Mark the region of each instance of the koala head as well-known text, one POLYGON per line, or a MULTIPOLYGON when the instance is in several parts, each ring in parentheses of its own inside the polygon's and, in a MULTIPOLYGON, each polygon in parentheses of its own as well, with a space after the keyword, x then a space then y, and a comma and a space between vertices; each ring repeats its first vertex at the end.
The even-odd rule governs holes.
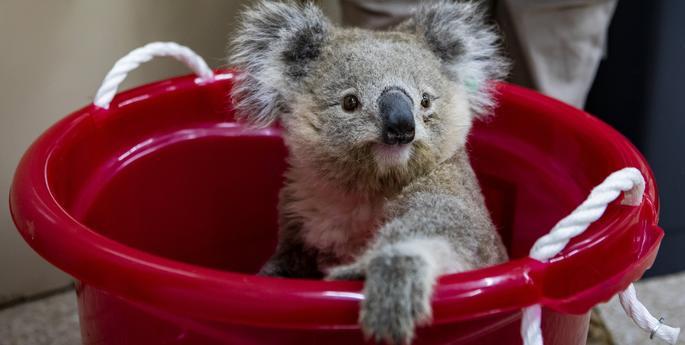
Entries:
POLYGON ((442 1, 419 5, 413 17, 388 32, 337 28, 313 5, 263 1, 243 13, 242 22, 232 45, 232 63, 240 71, 232 91, 236 117, 262 127, 279 120, 283 127, 285 140, 290 152, 289 162, 293 168, 312 172, 317 179, 337 184, 349 190, 393 191, 450 157, 464 145, 473 117, 486 115, 493 104, 491 81, 502 77, 507 67, 497 48, 498 37, 491 28, 485 25, 479 8, 474 4, 442 1))

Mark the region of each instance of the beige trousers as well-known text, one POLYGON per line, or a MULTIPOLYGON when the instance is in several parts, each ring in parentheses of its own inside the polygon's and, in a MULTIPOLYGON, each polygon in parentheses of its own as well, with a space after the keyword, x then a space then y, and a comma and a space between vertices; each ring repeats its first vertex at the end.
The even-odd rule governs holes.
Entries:
MULTIPOLYGON (((583 107, 597 70, 599 63, 605 52, 605 46, 608 27, 618 0, 500 0, 491 3, 490 10, 503 31, 506 48, 514 63, 511 78, 513 82, 536 89, 546 94, 578 107, 583 107)), ((343 24, 375 29, 387 27, 400 22, 411 14, 418 0, 341 0, 343 24)))

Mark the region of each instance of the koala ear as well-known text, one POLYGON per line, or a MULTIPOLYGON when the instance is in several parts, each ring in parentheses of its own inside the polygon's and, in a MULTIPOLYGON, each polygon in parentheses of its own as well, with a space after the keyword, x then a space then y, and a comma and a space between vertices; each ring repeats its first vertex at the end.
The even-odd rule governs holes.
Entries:
POLYGON ((288 90, 308 73, 312 63, 319 57, 322 47, 327 41, 332 25, 319 9, 311 3, 299 4, 288 2, 261 1, 242 13, 242 21, 239 25, 236 36, 231 45, 232 52, 230 60, 239 71, 231 93, 236 117, 258 126, 266 126, 274 122, 280 114, 289 111, 286 100, 288 90))
POLYGON ((463 86, 468 95, 471 110, 477 116, 487 114, 494 105, 493 87, 488 81, 496 81, 505 77, 508 69, 508 61, 500 54, 499 43, 499 37, 494 28, 486 24, 483 14, 484 10, 478 3, 470 2, 459 2, 444 0, 420 4, 412 18, 398 27, 399 30, 407 31, 418 35, 441 61, 448 77, 463 86))

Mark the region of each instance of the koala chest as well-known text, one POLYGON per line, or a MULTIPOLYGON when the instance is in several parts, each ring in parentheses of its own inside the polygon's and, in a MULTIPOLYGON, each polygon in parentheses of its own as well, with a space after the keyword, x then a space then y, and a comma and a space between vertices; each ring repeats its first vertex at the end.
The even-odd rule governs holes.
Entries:
POLYGON ((347 264, 363 252, 382 223, 382 203, 351 197, 338 197, 331 195, 326 197, 306 199, 294 205, 303 219, 302 238, 308 246, 318 249, 326 259, 323 265, 347 264))

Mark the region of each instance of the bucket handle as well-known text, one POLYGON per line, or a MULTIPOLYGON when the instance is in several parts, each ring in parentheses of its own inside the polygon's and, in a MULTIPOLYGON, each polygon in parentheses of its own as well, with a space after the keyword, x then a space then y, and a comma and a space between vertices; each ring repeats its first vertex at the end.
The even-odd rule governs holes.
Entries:
MULTIPOLYGON (((557 255, 564 249, 571 239, 583 233, 591 224, 602 216, 610 203, 624 193, 623 205, 639 206, 642 202, 645 186, 645 180, 642 174, 637 168, 628 167, 617 171, 608 176, 604 181, 593 189, 587 199, 583 202, 570 214, 558 222, 550 232, 537 240, 531 249, 529 256, 536 260, 545 262, 557 255)), ((680 329, 663 324, 663 319, 656 320, 637 298, 634 287, 631 283, 625 290, 619 293, 620 300, 626 314, 641 328, 650 333, 650 339, 656 336, 671 344, 676 344, 680 329)), ((524 307, 520 332, 525 345, 543 345, 541 325, 541 304, 524 307)))
POLYGON ((173 42, 152 42, 142 47, 135 49, 117 61, 105 77, 95 96, 93 104, 97 107, 104 109, 108 109, 111 102, 117 92, 119 86, 130 72, 138 67, 143 63, 150 61, 153 57, 172 57, 182 62, 194 72, 199 78, 198 82, 206 82, 214 80, 214 74, 205 61, 197 54, 189 48, 173 42))

